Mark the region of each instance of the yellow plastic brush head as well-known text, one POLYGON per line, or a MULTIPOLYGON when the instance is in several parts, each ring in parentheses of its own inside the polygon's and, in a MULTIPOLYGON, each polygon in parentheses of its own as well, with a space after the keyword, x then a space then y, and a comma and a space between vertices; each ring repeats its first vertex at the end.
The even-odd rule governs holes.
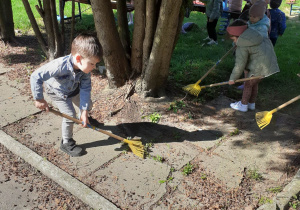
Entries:
POLYGON ((128 144, 129 147, 134 154, 141 158, 144 158, 144 147, 141 141, 133 140, 124 139, 123 142, 128 144))
POLYGON ((260 112, 256 113, 256 116, 255 116, 257 124, 261 130, 262 129, 265 128, 270 122, 272 118, 272 112, 264 111, 265 112, 260 112))
POLYGON ((201 89, 200 85, 196 84, 191 84, 189 85, 188 85, 184 87, 183 86, 183 90, 195 96, 198 96, 201 90, 201 89))

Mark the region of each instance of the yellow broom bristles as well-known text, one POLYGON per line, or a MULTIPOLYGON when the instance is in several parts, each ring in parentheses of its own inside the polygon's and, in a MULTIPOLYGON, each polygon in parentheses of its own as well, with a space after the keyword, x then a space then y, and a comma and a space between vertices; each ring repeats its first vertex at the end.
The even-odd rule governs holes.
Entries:
POLYGON ((141 141, 124 139, 123 142, 127 143, 132 152, 136 155, 141 158, 144 158, 144 147, 141 141))
POLYGON ((257 124, 261 130, 262 129, 265 128, 270 122, 272 118, 272 112, 264 111, 265 112, 260 112, 256 113, 256 116, 255 116, 257 124))
POLYGON ((197 84, 192 84, 188 85, 184 87, 183 86, 183 90, 195 96, 198 96, 201 90, 201 87, 197 84))

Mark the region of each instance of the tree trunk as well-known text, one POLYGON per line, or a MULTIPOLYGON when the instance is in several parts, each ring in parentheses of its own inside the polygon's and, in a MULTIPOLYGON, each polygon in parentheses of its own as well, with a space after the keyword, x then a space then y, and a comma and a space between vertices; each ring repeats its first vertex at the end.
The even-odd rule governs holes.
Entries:
POLYGON ((64 51, 65 49, 65 33, 64 18, 64 3, 63 1, 59 1, 59 5, 60 11, 59 10, 60 17, 61 33, 62 42, 63 46, 62 45, 64 51))
MULTIPOLYGON (((47 50, 47 45, 38 26, 33 14, 29 3, 28 0, 22 0, 24 6, 29 19, 31 23, 33 29, 35 33, 37 39, 43 51, 47 57, 49 57, 48 48, 47 50)), ((39 12, 41 12, 40 10, 39 12)))
POLYGON ((125 84, 126 80, 130 77, 131 73, 130 67, 126 57, 125 51, 120 40, 118 32, 115 23, 110 0, 91 0, 93 14, 97 35, 101 44, 103 48, 103 56, 107 71, 107 74, 110 88, 114 88, 119 87, 125 84))
MULTIPOLYGON (((152 49, 154 36, 156 29, 159 11, 157 8, 160 8, 161 1, 157 2, 157 0, 148 0, 146 4, 146 19, 145 34, 145 38, 143 42, 143 69, 145 69, 148 63, 149 57, 152 49)), ((141 73, 144 74, 144 71, 141 73)))
POLYGON ((50 3, 52 23, 54 25, 52 25, 54 33, 55 45, 55 57, 59 57, 63 55, 64 53, 64 48, 62 42, 62 38, 61 33, 59 29, 57 18, 56 5, 55 0, 50 0, 50 3))
POLYGON ((50 1, 48 0, 43 0, 43 8, 39 8, 44 11, 43 12, 44 14, 43 19, 46 31, 48 43, 48 45, 49 59, 52 60, 55 58, 55 41, 53 25, 51 16, 51 12, 50 1))
POLYGON ((126 1, 117 1, 117 10, 118 28, 119 36, 124 49, 125 49, 126 56, 128 60, 130 60, 131 54, 130 40, 128 23, 127 16, 127 10, 126 1))
POLYGON ((135 17, 133 35, 132 47, 131 56, 131 65, 132 69, 135 74, 139 74, 142 72, 143 66, 143 43, 145 36, 145 24, 146 4, 146 0, 139 0, 134 2, 135 10, 135 17))
POLYGON ((75 22, 75 2, 76 1, 72 0, 72 20, 71 27, 70 40, 70 44, 69 53, 71 50, 72 42, 74 38, 74 34, 75 22))
POLYGON ((0 3, 0 38, 6 42, 7 41, 12 41, 12 40, 15 36, 14 28, 13 15, 11 3, 11 0, 1 0, 0 3))
POLYGON ((182 0, 172 1, 166 0, 162 0, 157 27, 150 56, 149 62, 142 77, 141 90, 149 93, 149 96, 159 97, 164 95, 164 90, 167 80, 169 73, 169 65, 171 58, 172 53, 174 48, 175 40, 180 19, 180 11, 182 4, 182 0))

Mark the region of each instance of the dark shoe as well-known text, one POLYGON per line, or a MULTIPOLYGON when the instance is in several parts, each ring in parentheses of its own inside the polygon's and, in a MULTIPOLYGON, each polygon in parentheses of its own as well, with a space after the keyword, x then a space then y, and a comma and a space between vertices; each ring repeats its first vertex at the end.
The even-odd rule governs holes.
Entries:
POLYGON ((60 149, 65 152, 69 155, 73 157, 77 157, 82 155, 82 148, 76 145, 76 141, 75 141, 72 139, 70 139, 69 142, 64 144, 62 143, 63 141, 61 142, 60 149))

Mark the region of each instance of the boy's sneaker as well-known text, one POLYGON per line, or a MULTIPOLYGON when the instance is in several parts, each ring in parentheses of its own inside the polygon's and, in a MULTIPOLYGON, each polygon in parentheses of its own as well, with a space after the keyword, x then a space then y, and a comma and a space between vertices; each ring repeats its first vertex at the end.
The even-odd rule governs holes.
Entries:
POLYGON ((210 41, 211 39, 209 36, 204 39, 202 40, 205 41, 210 41))
POLYGON ((248 109, 253 110, 255 110, 255 103, 248 103, 248 109))
POLYGON ((207 44, 210 45, 218 45, 218 42, 211 39, 207 44))
POLYGON ((76 141, 72 139, 69 139, 68 143, 64 143, 63 145, 63 139, 60 146, 60 149, 65 152, 69 155, 73 157, 77 157, 82 155, 82 148, 76 145, 76 141))
POLYGON ((233 103, 230 104, 231 108, 242 112, 247 112, 248 110, 248 105, 243 105, 241 102, 241 101, 233 103))

